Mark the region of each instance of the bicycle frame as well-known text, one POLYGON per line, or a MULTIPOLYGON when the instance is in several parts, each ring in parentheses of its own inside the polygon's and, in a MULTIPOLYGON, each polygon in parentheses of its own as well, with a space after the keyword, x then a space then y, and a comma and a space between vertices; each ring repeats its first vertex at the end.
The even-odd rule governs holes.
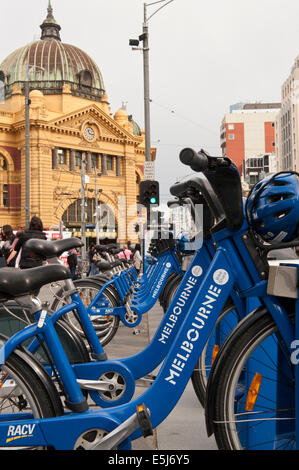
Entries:
MULTIPOLYGON (((294 329, 283 307, 276 297, 266 295, 266 281, 262 280, 242 240, 246 227, 244 223, 243 229, 236 233, 225 229, 214 235, 217 245, 217 250, 206 272, 198 270, 198 277, 202 279, 200 288, 196 290, 195 297, 189 306, 188 311, 184 311, 184 320, 172 343, 168 353, 152 386, 139 398, 129 403, 105 410, 89 410, 84 413, 67 413, 61 417, 38 420, 29 419, 28 415, 19 419, 15 414, 12 421, 3 421, 9 417, 0 416, 0 445, 15 446, 15 441, 6 442, 7 436, 17 429, 22 430, 22 426, 30 426, 33 431, 31 437, 18 435, 18 445, 23 446, 51 445, 56 449, 72 449, 78 436, 85 431, 94 427, 110 431, 121 426, 135 414, 137 405, 143 402, 149 410, 153 427, 158 426, 167 416, 176 404, 184 390, 200 355, 222 309, 235 287, 244 298, 257 294, 268 308, 274 319, 289 350, 294 336, 294 329)), ((10 353, 30 335, 43 334, 50 343, 51 349, 56 347, 58 339, 52 324, 45 313, 39 313, 38 323, 30 326, 10 338, 0 351, 3 364, 10 353)), ((81 397, 72 369, 62 354, 56 366, 61 378, 66 380, 70 403, 80 403, 81 397)), ((118 448, 130 448, 130 440, 140 437, 141 433, 140 429, 130 430, 127 435, 122 433, 122 445, 118 448)), ((109 435, 96 447, 100 449, 109 448, 109 435)))
POLYGON ((136 286, 133 299, 130 306, 126 301, 126 304, 116 307, 102 306, 103 302, 102 295, 106 288, 112 285, 116 288, 118 295, 122 302, 128 297, 129 286, 122 283, 123 279, 121 275, 116 275, 109 281, 104 284, 86 309, 90 316, 108 315, 110 316, 115 315, 119 316, 123 324, 128 327, 137 327, 142 319, 142 315, 150 310, 157 300, 171 272, 175 271, 179 272, 180 268, 177 260, 172 251, 168 251, 167 253, 160 256, 156 264, 152 265, 142 278, 138 281, 141 285, 140 289, 136 286), (127 321, 126 317, 128 309, 132 311, 136 314, 137 318, 134 322, 127 321))

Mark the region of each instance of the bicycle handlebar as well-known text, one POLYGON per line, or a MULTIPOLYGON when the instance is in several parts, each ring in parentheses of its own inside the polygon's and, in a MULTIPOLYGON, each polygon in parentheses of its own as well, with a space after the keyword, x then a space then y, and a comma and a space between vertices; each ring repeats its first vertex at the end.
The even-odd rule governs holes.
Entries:
POLYGON ((216 220, 216 222, 220 222, 224 216, 224 212, 223 208, 214 191, 207 177, 203 174, 199 174, 199 175, 188 177, 181 181, 176 183, 170 187, 170 193, 174 196, 178 197, 183 195, 187 196, 191 189, 198 191, 202 194, 206 201, 209 207, 216 220))
POLYGON ((185 148, 180 152, 179 157, 180 161, 185 165, 190 166, 192 170, 196 172, 200 172, 205 171, 208 167, 208 157, 205 153, 204 151, 197 152, 190 148, 185 148))
POLYGON ((211 156, 206 152, 202 149, 198 152, 197 152, 191 148, 184 148, 179 155, 180 161, 185 165, 189 166, 193 171, 198 172, 204 172, 207 170, 212 170, 218 167, 225 167, 230 166, 231 162, 229 158, 225 157, 217 157, 211 156))

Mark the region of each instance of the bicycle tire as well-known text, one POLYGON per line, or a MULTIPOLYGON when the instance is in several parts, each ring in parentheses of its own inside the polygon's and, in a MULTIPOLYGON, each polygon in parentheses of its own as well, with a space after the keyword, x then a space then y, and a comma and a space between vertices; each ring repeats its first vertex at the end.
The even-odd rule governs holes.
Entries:
MULTIPOLYGON (((106 346, 114 337, 118 329, 120 320, 118 316, 114 315, 110 315, 108 322, 106 316, 98 323, 98 319, 94 319, 90 317, 98 337, 101 342, 102 346, 106 346)), ((92 289, 95 291, 99 291, 102 287, 102 283, 98 281, 85 279, 75 280, 74 283, 81 293, 86 289, 92 289)), ((85 334, 76 311, 74 311, 65 315, 64 318, 81 337, 85 338, 85 334)), ((70 301, 69 297, 65 295, 63 289, 60 289, 56 294, 56 296, 51 306, 52 311, 58 310, 62 305, 62 299, 66 304, 70 301)), ((116 291, 111 289, 106 288, 103 293, 108 300, 111 308, 119 306, 118 296, 116 291)))
POLYGON ((205 407, 207 383, 208 383, 208 379, 212 366, 214 358, 214 352, 216 358, 217 351, 220 347, 224 339, 239 321, 238 313, 235 311, 235 307, 232 303, 231 305, 226 306, 219 316, 211 333, 200 356, 191 376, 192 384, 197 397, 201 405, 205 407), (215 343, 215 332, 218 328, 222 329, 220 337, 215 343), (235 318, 233 319, 227 319, 232 313, 235 318), (217 350, 214 349, 216 345, 217 350))
MULTIPOLYGON (((13 352, 7 359, 4 364, 0 369, 0 374, 2 381, 2 394, 0 400, 0 414, 2 410, 6 414, 8 421, 14 413, 22 414, 22 410, 27 415, 30 409, 34 418, 38 419, 55 417, 63 414, 63 411, 60 399, 54 387, 51 383, 50 378, 36 360, 20 349, 13 352), (13 389, 9 388, 9 392, 6 397, 3 392, 5 383, 7 379, 14 381, 13 389), (14 386, 17 391, 17 399, 13 395, 14 386)), ((11 448, 4 443, 0 443, 0 447, 11 448)), ((5 338, 0 334, 1 341, 5 338)), ((28 440, 29 445, 31 440, 28 440)))
MULTIPOLYGON (((294 425, 295 419, 295 405, 294 372, 290 356, 286 352, 286 348, 277 330, 277 326, 268 311, 264 308, 259 308, 240 322, 238 326, 227 339, 215 361, 209 380, 212 384, 208 383, 207 400, 210 404, 209 419, 213 421, 213 430, 219 450, 255 450, 260 451, 278 449, 293 449, 296 441, 294 425)), ((288 315, 293 319, 293 312, 288 315)))
POLYGON ((183 276, 175 272, 171 272, 165 284, 159 297, 159 302, 165 313, 169 304, 169 300, 168 299, 169 293, 172 289, 173 283, 176 283, 177 278, 180 277, 180 281, 181 280, 183 276))
MULTIPOLYGON (((84 363, 90 360, 88 351, 82 337, 77 334, 65 320, 59 319, 55 324, 55 328, 61 342, 68 358, 71 363, 84 363)), ((23 309, 17 303, 12 303, 8 306, 14 315, 11 314, 0 306, 0 334, 7 338, 24 328, 26 321, 23 309)), ((41 345, 45 343, 41 337, 41 344, 34 353, 34 355, 42 365, 48 365, 48 359, 41 345)), ((26 348, 31 341, 31 338, 21 345, 26 348)), ((31 315, 29 311, 27 315, 31 315)), ((46 345, 43 346, 47 349, 46 345)))

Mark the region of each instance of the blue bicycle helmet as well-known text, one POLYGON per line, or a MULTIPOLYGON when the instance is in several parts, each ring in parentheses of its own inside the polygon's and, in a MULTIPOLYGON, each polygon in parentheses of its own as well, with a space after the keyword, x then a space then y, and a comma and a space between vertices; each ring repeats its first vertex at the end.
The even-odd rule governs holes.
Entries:
POLYGON ((248 197, 247 204, 247 218, 249 223, 253 228, 265 241, 272 243, 283 243, 292 241, 297 237, 298 233, 299 211, 299 182, 298 175, 293 172, 282 172, 269 176, 256 184, 248 197))

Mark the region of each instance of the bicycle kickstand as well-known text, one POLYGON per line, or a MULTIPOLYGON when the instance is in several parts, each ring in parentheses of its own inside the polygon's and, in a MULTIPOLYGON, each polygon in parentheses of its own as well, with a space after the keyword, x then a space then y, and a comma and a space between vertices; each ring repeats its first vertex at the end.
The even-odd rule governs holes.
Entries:
POLYGON ((112 431, 102 438, 98 443, 94 443, 90 444, 86 450, 108 450, 117 449, 117 447, 135 431, 139 428, 141 429, 144 438, 153 435, 153 431, 150 419, 149 411, 144 404, 136 405, 136 412, 112 431))

